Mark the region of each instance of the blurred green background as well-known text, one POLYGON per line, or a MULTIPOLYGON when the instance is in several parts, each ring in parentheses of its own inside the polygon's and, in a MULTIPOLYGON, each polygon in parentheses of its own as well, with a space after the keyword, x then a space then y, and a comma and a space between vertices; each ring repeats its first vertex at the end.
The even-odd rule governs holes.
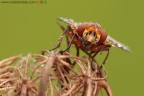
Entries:
MULTIPOLYGON (((47 0, 47 4, 37 4, 39 3, 31 4, 4 4, 0 3, 0 60, 17 54, 40 53, 41 50, 53 48, 56 44, 58 39, 61 32, 60 28, 56 25, 57 17, 61 17, 72 18, 76 21, 81 22, 88 21, 97 22, 101 24, 101 25, 107 32, 110 36, 127 45, 131 48, 132 52, 130 54, 116 48, 112 48, 107 62, 106 67, 109 73, 108 80, 109 84, 111 87, 113 92, 113 96, 144 96, 143 88, 144 84, 144 75, 142 75, 144 72, 143 70, 144 66, 143 58, 144 50, 144 43, 142 43, 144 40, 144 27, 143 29, 144 21, 144 0, 47 0)), ((65 45, 65 43, 62 44, 65 45)), ((7 0, 2 0, 5 1, 7 0)))

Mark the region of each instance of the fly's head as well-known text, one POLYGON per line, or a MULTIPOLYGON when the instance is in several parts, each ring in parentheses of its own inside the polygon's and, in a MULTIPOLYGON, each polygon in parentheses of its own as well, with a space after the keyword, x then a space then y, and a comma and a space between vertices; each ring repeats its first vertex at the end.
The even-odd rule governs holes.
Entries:
POLYGON ((100 38, 100 34, 97 28, 95 27, 97 26, 89 26, 89 27, 85 29, 82 36, 83 40, 82 44, 84 48, 85 47, 87 49, 88 49, 93 45, 97 45, 98 41, 99 43, 100 38))

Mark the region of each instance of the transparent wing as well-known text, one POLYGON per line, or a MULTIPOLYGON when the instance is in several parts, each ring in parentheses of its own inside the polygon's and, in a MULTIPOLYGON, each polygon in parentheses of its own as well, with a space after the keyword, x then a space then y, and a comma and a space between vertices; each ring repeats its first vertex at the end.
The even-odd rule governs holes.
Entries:
POLYGON ((115 46, 124 50, 128 52, 131 52, 130 48, 127 46, 117 41, 109 36, 107 36, 107 38, 105 42, 105 44, 109 44, 110 45, 115 46))
POLYGON ((69 19, 61 17, 57 19, 71 26, 72 27, 77 28, 79 24, 80 23, 75 23, 73 19, 69 19))

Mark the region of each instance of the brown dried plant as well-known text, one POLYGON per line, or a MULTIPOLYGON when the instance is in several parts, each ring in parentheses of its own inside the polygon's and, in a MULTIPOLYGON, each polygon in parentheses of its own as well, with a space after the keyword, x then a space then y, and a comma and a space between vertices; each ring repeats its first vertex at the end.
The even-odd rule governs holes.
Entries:
POLYGON ((65 51, 62 55, 58 50, 57 52, 49 51, 45 51, 45 55, 38 54, 34 54, 25 56, 19 56, 21 55, 11 57, 0 61, 0 95, 5 96, 98 96, 99 92, 104 88, 107 93, 108 96, 112 96, 112 93, 110 88, 106 80, 107 76, 107 72, 103 65, 103 73, 102 71, 99 67, 98 63, 95 61, 93 61, 94 69, 91 66, 91 58, 87 57, 83 57, 73 56, 69 53, 65 51))

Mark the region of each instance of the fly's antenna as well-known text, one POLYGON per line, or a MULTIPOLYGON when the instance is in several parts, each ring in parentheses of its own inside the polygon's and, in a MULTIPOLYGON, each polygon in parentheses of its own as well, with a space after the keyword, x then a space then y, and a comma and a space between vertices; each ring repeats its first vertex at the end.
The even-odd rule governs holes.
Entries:
POLYGON ((121 43, 114 39, 109 36, 108 36, 106 40, 106 43, 111 44, 109 45, 115 46, 122 49, 123 50, 129 52, 131 52, 130 48, 127 46, 121 43))

